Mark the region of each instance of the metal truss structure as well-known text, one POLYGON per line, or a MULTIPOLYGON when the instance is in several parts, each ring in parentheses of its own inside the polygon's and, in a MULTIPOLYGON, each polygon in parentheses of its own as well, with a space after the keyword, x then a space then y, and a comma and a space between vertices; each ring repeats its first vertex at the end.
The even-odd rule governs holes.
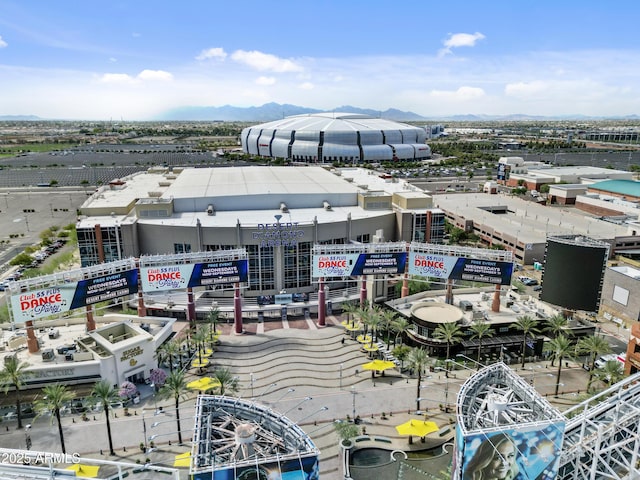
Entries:
MULTIPOLYGON (((624 380, 563 412, 559 411, 542 397, 523 379, 503 363, 496 363, 482 369, 463 384, 458 395, 457 416, 459 431, 463 436, 478 434, 486 437, 498 431, 512 428, 543 432, 544 428, 550 425, 564 426, 564 435, 560 452, 556 480, 627 480, 640 478, 640 372, 624 380)), ((459 478, 459 472, 454 472, 453 478, 459 478)))
POLYGON ((208 475, 214 477, 216 471, 228 469, 233 470, 271 464, 277 466, 290 460, 299 461, 305 457, 317 457, 320 452, 306 433, 296 424, 283 415, 255 402, 251 402, 237 398, 222 396, 201 395, 197 398, 190 475, 208 475))
POLYGON ((640 372, 627 378, 589 399, 563 412, 568 417, 558 476, 558 480, 597 480, 604 479, 619 480, 640 478, 640 372))

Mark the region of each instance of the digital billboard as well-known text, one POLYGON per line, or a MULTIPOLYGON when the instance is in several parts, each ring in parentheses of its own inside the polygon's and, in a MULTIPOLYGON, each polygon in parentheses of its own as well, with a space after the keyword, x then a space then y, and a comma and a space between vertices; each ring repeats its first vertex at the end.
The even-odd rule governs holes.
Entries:
POLYGON ((445 255, 422 253, 411 251, 409 257, 409 274, 418 276, 469 281, 505 285, 510 285, 513 268, 513 263, 445 255))
POLYGON ((395 252, 391 253, 369 253, 337 254, 313 255, 313 262, 312 275, 314 278, 323 277, 354 276, 362 275, 389 274, 404 273, 407 255, 406 252, 395 252))
POLYGON ((13 318, 16 323, 22 323, 26 321, 46 317, 89 305, 129 295, 137 292, 138 286, 138 273, 137 269, 133 269, 90 279, 67 283, 57 286, 44 289, 28 291, 11 296, 11 303, 13 318))
POLYGON ((218 285, 248 281, 248 260, 226 260, 225 261, 157 266, 140 268, 142 289, 144 292, 180 289, 202 286, 218 285))
POLYGON ((544 425, 532 425, 488 432, 484 431, 468 434, 464 439, 464 452, 462 456, 461 475, 462 480, 488 479, 511 480, 522 479, 551 480, 556 478, 558 470, 565 426, 563 422, 557 422, 544 425))
POLYGON ((217 480, 269 480, 273 479, 284 480, 318 480, 320 477, 318 459, 316 456, 308 456, 279 462, 254 464, 255 465, 240 467, 234 467, 223 469, 216 469, 213 474, 209 472, 197 473, 193 475, 194 480, 209 480, 214 477, 217 480))

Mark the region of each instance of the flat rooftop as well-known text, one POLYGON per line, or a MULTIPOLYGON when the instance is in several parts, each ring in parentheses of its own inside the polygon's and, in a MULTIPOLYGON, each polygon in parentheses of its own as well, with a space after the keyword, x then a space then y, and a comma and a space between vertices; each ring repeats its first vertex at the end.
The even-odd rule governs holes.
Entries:
POLYGON ((588 215, 584 212, 573 208, 541 205, 509 195, 497 194, 470 193, 466 194, 434 195, 434 205, 448 212, 483 225, 489 226, 499 233, 509 235, 524 243, 545 243, 548 235, 586 234, 590 237, 601 240, 609 240, 619 236, 628 236, 627 226, 610 223, 588 215))

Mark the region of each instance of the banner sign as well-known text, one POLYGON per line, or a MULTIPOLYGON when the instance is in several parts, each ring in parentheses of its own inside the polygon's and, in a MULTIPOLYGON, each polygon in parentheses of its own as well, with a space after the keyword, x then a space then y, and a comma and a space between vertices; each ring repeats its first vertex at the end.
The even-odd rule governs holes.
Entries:
POLYGON ((506 285, 510 285, 513 268, 513 263, 460 257, 410 252, 409 261, 409 274, 418 276, 460 280, 506 285))
POLYGON ((312 274, 313 278, 322 277, 349 276, 377 274, 393 274, 404 273, 407 256, 406 252, 397 252, 393 253, 374 253, 350 254, 313 255, 313 270, 312 274))
POLYGON ((167 266, 147 267, 141 267, 142 288, 143 292, 183 289, 193 287, 225 284, 248 281, 248 260, 229 260, 217 262, 188 264, 180 264, 167 266))
POLYGON ((134 269, 101 277, 73 282, 50 288, 25 292, 11 296, 11 303, 14 321, 20 323, 30 320, 46 317, 93 304, 129 295, 137 292, 137 285, 138 281, 137 270, 134 269))

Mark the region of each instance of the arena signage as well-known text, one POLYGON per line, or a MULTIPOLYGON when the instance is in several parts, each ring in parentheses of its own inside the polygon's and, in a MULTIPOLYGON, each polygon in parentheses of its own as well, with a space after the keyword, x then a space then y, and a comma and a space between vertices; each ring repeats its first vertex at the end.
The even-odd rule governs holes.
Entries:
POLYGON ((284 223, 272 223, 258 224, 258 230, 251 233, 254 240, 260 240, 260 247, 287 246, 296 246, 300 238, 304 238, 304 232, 299 226, 299 222, 288 222, 284 223))
POLYGON ((13 316, 15 323, 22 323, 26 321, 46 317, 89 305, 129 295, 137 292, 138 273, 136 269, 120 272, 77 282, 49 288, 24 292, 11 296, 11 303, 13 316))
POLYGON ((180 289, 193 287, 224 284, 248 281, 248 260, 229 260, 227 261, 188 264, 180 264, 164 266, 141 267, 141 284, 144 292, 180 289))
POLYGON ((409 258, 409 275, 446 279, 462 280, 494 284, 510 285, 514 263, 461 257, 411 252, 409 258))
POLYGON ((406 252, 396 252, 392 253, 378 253, 344 254, 313 255, 313 277, 351 276, 377 274, 393 274, 404 273, 407 255, 406 252))

